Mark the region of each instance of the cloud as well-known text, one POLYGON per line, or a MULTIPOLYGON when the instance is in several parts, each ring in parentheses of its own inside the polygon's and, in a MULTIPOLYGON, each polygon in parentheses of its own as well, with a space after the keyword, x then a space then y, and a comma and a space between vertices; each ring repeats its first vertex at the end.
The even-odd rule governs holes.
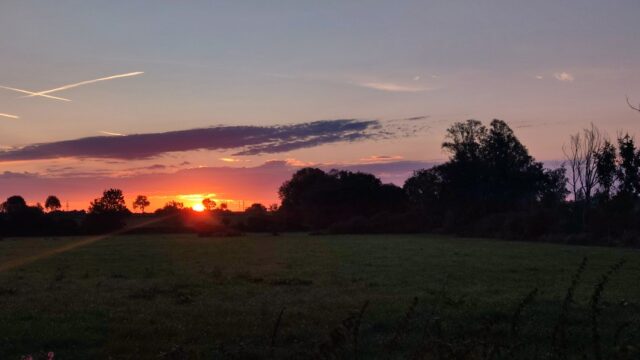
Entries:
POLYGON ((403 159, 403 157, 398 155, 394 156, 386 155, 375 155, 364 158, 362 158, 359 160, 365 163, 377 163, 394 161, 398 161, 403 159))
POLYGON ((384 82, 366 82, 364 83, 359 83, 356 85, 363 87, 376 90, 388 92, 420 92, 427 91, 432 89, 424 87, 416 86, 410 86, 384 82))
POLYGON ((542 80, 543 78, 543 76, 541 75, 536 75, 535 78, 539 80, 542 80))
POLYGON ((430 115, 425 115, 421 116, 418 116, 410 117, 402 119, 402 120, 407 121, 414 121, 425 120, 430 118, 430 115))
POLYGON ((573 75, 569 73, 565 72, 560 72, 562 73, 555 73, 554 76, 557 80, 565 82, 573 82, 575 79, 573 75))
POLYGON ((223 157, 218 159, 224 162, 231 163, 246 162, 251 160, 233 158, 229 157, 223 157))
POLYGON ((128 170, 147 170, 152 171, 159 170, 163 170, 167 168, 167 166, 162 164, 155 164, 148 166, 135 168, 127 169, 128 170))
POLYGON ((106 131, 99 131, 99 133, 100 133, 111 136, 126 136, 126 135, 119 133, 112 132, 106 131))
POLYGON ((0 151, 0 162, 23 160, 33 160, 71 157, 78 158, 98 158, 127 160, 151 158, 165 153, 195 150, 228 150, 239 149, 233 156, 241 156, 284 152, 338 142, 347 142, 408 136, 417 131, 411 127, 405 128, 399 125, 389 129, 377 120, 339 119, 337 120, 326 120, 288 125, 260 126, 221 126, 159 133, 137 134, 122 136, 100 136, 45 143, 33 144, 18 148, 0 151))
POLYGON ((1 173, 0 174, 0 180, 22 179, 29 178, 33 178, 38 176, 38 175, 34 173, 24 172, 17 172, 5 171, 1 173))
POLYGON ((516 129, 530 128, 555 126, 561 124, 567 123, 567 121, 547 121, 543 122, 537 121, 513 121, 509 123, 516 129))
POLYGON ((0 117, 4 117, 14 119, 18 119, 19 117, 20 116, 3 113, 0 113, 0 117))

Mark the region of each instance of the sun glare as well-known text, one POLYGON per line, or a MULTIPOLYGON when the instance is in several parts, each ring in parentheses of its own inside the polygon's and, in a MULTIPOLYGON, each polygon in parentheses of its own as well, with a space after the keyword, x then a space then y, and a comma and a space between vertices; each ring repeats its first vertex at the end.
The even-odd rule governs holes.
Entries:
POLYGON ((205 210, 205 208, 203 204, 197 203, 192 206, 192 209, 197 212, 201 212, 205 210))

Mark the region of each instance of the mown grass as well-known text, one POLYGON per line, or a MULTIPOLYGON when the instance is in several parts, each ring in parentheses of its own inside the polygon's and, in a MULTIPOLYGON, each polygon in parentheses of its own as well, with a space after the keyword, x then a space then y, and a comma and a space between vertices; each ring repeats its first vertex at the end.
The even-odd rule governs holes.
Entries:
MULTIPOLYGON (((290 234, 280 236, 254 235, 230 238, 203 238, 192 235, 117 236, 0 273, 0 359, 17 359, 26 354, 54 351, 59 359, 116 358, 294 358, 298 357, 393 358, 457 358, 471 342, 479 355, 479 344, 525 345, 531 358, 562 357, 552 351, 553 334, 563 316, 568 340, 569 358, 593 353, 593 309, 597 309, 597 325, 604 355, 622 344, 638 340, 640 313, 640 253, 634 250, 493 241, 421 235, 334 236, 313 236, 290 234), (564 316, 562 306, 576 269, 584 257, 589 258, 564 316), (595 291, 602 275, 623 258, 626 263, 606 280, 593 305, 595 291)), ((0 265, 18 257, 30 256, 79 240, 74 238, 6 239, 0 242, 0 265)))

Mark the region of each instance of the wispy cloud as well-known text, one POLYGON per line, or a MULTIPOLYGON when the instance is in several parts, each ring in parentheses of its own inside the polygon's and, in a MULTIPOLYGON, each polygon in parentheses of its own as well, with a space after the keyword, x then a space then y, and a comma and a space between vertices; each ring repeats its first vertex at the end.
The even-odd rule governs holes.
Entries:
POLYGON ((403 85, 394 83, 384 82, 364 82, 362 83, 357 83, 357 85, 363 87, 376 90, 390 92, 420 92, 432 90, 431 88, 417 86, 403 85))
POLYGON ((19 116, 15 115, 8 114, 4 113, 0 113, 0 117, 4 117, 14 119, 19 119, 19 116))
POLYGON ((144 72, 139 71, 137 72, 133 72, 122 74, 114 75, 106 77, 84 81, 66 85, 56 88, 37 92, 11 87, 4 86, 0 86, 1 88, 27 94, 25 97, 42 97, 54 99, 64 101, 72 101, 69 99, 63 98, 50 95, 49 94, 81 86, 98 82, 111 80, 115 79, 135 76, 143 74, 144 72))
POLYGON ((575 79, 573 75, 569 73, 565 72, 561 72, 559 73, 555 73, 554 76, 557 80, 564 82, 573 82, 575 79))
POLYGON ((111 136, 127 136, 124 134, 118 133, 106 131, 99 131, 99 133, 100 133, 111 136))
POLYGON ((366 163, 380 163, 403 160, 403 157, 398 155, 390 156, 392 155, 372 155, 372 156, 361 158, 360 161, 366 163))
POLYGON ((548 121, 544 122, 534 121, 513 121, 509 123, 516 129, 532 128, 539 127, 547 127, 554 126, 562 124, 567 123, 567 121, 548 121))
POLYGON ((247 162, 251 160, 244 159, 240 159, 228 157, 223 157, 218 159, 224 162, 230 163, 247 162))
POLYGON ((422 116, 418 116, 410 117, 402 119, 402 120, 407 121, 415 121, 426 120, 430 118, 430 115, 424 115, 422 116))

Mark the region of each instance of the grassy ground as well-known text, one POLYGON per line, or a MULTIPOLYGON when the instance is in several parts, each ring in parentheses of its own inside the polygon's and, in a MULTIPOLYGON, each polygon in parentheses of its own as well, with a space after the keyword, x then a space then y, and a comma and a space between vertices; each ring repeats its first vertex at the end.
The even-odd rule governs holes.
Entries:
MULTIPOLYGON (((584 256, 589 259, 569 315, 568 323, 571 346, 588 346, 591 335, 589 299, 600 276, 623 257, 627 261, 605 286, 599 323, 604 343, 611 344, 616 329, 625 321, 638 319, 640 304, 640 253, 633 250, 578 247, 413 235, 401 236, 312 236, 291 234, 279 236, 253 235, 234 238, 201 238, 191 235, 122 236, 109 238, 0 273, 0 359, 16 359, 25 354, 53 350, 59 359, 183 357, 187 358, 264 357, 272 353, 276 357, 293 357, 322 348, 322 343, 336 343, 336 329, 368 302, 359 327, 359 353, 361 357, 404 357, 422 345, 426 325, 434 320, 443 322, 442 337, 453 342, 480 336, 504 337, 519 303, 534 287, 539 289, 534 302, 523 310, 521 332, 529 345, 547 349, 571 278, 584 256), (285 308, 274 338, 273 333, 281 309, 285 308)), ((82 240, 77 238, 41 239, 6 239, 0 242, 0 266, 16 259, 40 254, 82 240)), ((627 337, 639 331, 629 331, 627 337)))

